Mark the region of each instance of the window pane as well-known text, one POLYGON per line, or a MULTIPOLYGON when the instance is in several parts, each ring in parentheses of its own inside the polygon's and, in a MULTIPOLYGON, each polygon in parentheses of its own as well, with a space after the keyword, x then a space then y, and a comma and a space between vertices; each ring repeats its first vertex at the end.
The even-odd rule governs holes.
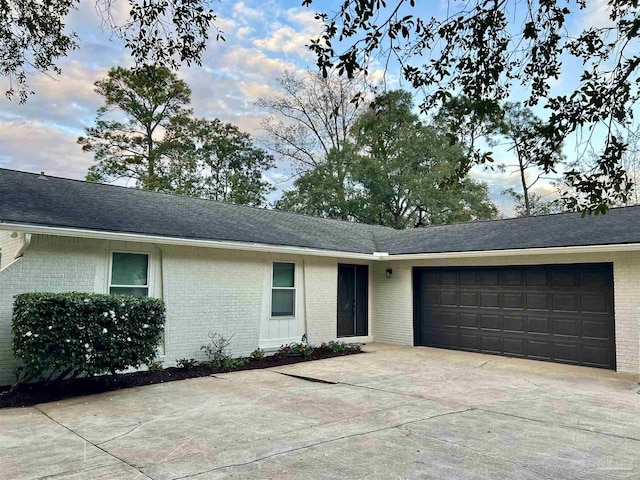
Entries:
POLYGON ((291 263, 273 263, 273 287, 294 287, 294 276, 295 264, 291 263))
POLYGON ((272 289, 272 316, 294 316, 294 304, 295 290, 284 290, 272 289))
POLYGON ((127 287, 111 287, 110 292, 111 295, 131 295, 140 297, 144 297, 148 296, 148 288, 144 287, 143 288, 127 287))
POLYGON ((111 285, 147 285, 148 255, 142 254, 118 253, 113 253, 112 272, 111 285))

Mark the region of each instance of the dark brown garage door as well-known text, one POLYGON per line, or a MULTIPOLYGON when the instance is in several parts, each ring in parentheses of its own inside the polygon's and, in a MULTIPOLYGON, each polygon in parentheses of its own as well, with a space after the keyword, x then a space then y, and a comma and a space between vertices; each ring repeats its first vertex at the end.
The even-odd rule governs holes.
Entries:
POLYGON ((614 316, 613 311, 613 277, 611 264, 575 264, 563 265, 455 268, 414 268, 414 288, 415 344, 590 366, 615 369, 614 316))

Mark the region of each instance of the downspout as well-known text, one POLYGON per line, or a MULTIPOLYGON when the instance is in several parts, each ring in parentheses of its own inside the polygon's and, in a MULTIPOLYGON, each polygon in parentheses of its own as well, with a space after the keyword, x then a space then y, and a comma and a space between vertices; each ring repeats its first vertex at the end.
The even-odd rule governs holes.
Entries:
POLYGON ((32 234, 26 232, 24 236, 24 240, 23 244, 17 253, 14 258, 14 260, 22 256, 26 250, 30 245, 32 238, 32 234))

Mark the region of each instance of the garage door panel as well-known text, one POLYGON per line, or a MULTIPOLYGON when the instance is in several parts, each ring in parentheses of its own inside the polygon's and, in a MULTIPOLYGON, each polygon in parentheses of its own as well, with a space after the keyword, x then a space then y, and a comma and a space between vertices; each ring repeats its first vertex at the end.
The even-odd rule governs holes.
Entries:
POLYGON ((613 301, 613 276, 611 264, 577 264, 573 265, 548 265, 509 267, 416 268, 414 272, 416 303, 416 343, 425 345, 608 368, 615 368, 615 357, 613 301))
POLYGON ((480 328, 488 330, 502 330, 503 326, 501 315, 481 314, 479 315, 480 321, 480 328))
POLYGON ((526 332, 526 321, 524 316, 520 315, 521 316, 511 315, 503 315, 504 331, 515 332, 526 332))
POLYGON ((557 318, 553 318, 553 334, 559 336, 563 335, 566 336, 573 336, 573 337, 581 335, 580 329, 581 323, 578 318, 572 318, 568 317, 564 318, 559 318, 555 317, 557 318))
POLYGON ((535 340, 529 339, 527 342, 527 357, 534 359, 542 359, 544 360, 552 358, 553 348, 553 344, 549 341, 539 340, 535 340))
POLYGON ((581 363, 581 344, 565 343, 561 342, 561 341, 554 344, 554 360, 565 363, 574 363, 578 364, 581 363))
POLYGON ((503 353, 507 355, 514 356, 526 357, 526 340, 523 338, 503 337, 503 353))
POLYGON ((525 295, 521 293, 502 293, 502 307, 506 309, 516 309, 520 310, 524 309, 525 303, 524 299, 525 295))
POLYGON ((548 294, 544 293, 526 293, 526 306, 527 310, 537 310, 546 311, 550 310, 551 303, 548 294))
POLYGON ((528 316, 528 325, 527 332, 534 334, 542 334, 547 335, 551 334, 551 319, 547 317, 542 317, 528 316))

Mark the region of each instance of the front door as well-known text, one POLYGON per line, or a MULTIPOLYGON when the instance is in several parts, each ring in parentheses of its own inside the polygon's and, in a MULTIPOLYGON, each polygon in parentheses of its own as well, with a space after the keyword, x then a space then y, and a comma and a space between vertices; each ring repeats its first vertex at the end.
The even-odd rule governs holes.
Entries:
POLYGON ((337 322, 337 337, 364 336, 368 335, 368 265, 358 265, 338 264, 338 299, 337 322))

